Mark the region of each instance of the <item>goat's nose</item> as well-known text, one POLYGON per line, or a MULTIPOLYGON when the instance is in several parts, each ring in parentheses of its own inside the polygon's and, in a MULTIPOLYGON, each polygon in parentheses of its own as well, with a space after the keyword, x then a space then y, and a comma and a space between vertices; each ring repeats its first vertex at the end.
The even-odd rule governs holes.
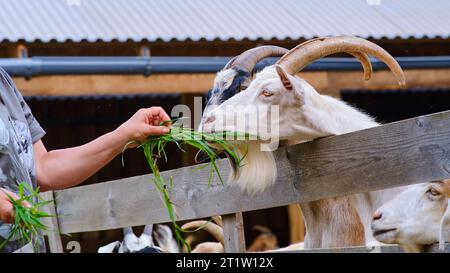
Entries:
POLYGON ((382 213, 378 211, 374 213, 372 219, 372 220, 376 221, 374 220, 378 220, 381 219, 383 215, 382 214, 382 213))
POLYGON ((216 118, 215 117, 214 115, 211 115, 207 117, 205 121, 205 124, 214 122, 216 118))

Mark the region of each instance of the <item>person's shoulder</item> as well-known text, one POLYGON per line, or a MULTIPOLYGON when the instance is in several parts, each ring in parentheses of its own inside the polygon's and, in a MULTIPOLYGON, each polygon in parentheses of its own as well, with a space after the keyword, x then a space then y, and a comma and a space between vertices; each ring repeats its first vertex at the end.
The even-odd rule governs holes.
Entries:
POLYGON ((13 80, 9 74, 3 69, 5 68, 0 67, 0 89, 4 95, 14 96, 20 100, 21 95, 17 89, 15 84, 14 84, 13 80))
POLYGON ((0 67, 0 76, 2 80, 2 82, 6 82, 9 86, 9 87, 13 87, 14 85, 14 84, 11 77, 6 71, 3 67, 0 67))

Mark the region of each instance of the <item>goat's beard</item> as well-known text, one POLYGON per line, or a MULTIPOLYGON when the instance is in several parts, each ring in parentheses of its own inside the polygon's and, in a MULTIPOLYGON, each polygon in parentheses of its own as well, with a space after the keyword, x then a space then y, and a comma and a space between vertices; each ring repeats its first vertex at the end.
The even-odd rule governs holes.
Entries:
POLYGON ((236 145, 238 156, 242 158, 240 166, 237 166, 237 162, 231 159, 232 171, 229 183, 232 184, 236 184, 243 190, 252 195, 263 191, 272 186, 277 178, 277 172, 276 163, 272 152, 262 151, 261 148, 261 142, 257 141, 252 141, 236 145))

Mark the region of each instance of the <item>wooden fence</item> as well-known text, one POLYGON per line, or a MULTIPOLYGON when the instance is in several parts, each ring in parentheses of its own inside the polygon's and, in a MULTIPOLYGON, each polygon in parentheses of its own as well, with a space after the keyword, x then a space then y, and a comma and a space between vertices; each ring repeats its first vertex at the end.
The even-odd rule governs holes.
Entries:
MULTIPOLYGON (((281 206, 295 203, 312 201, 328 197, 340 196, 429 181, 450 178, 450 111, 414 118, 348 134, 318 139, 314 141, 278 149, 275 153, 278 171, 278 177, 274 186, 262 193, 252 196, 231 185, 222 186, 216 177, 208 188, 208 168, 194 171, 199 166, 193 166, 162 172, 163 177, 173 176, 174 186, 171 194, 180 220, 188 220, 219 215, 223 216, 226 252, 245 252, 242 212, 281 206)), ((162 223, 170 221, 158 192, 151 183, 152 175, 145 175, 46 193, 56 201, 49 209, 57 213, 58 217, 52 219, 52 227, 64 233, 72 233, 104 230, 155 223, 162 223)), ((51 252, 63 252, 61 238, 52 232, 49 236, 51 252)), ((218 164, 225 180, 230 167, 227 160, 219 160, 218 164)))

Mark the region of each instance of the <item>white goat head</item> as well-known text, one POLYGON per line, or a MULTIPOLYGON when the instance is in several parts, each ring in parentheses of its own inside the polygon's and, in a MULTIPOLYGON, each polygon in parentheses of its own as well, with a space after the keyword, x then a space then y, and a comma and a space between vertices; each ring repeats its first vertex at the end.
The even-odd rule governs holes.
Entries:
POLYGON ((414 185, 410 187, 379 208, 374 214, 371 228, 373 232, 374 237, 381 242, 391 244, 399 244, 407 251, 417 252, 421 250, 423 245, 435 243, 439 241, 441 246, 446 240, 450 241, 450 208, 449 204, 450 196, 450 180, 445 180, 414 185))
MULTIPOLYGON (((394 74, 401 85, 405 84, 405 78, 400 66, 391 55, 375 44, 363 39, 354 37, 336 37, 334 38, 319 38, 311 40, 297 46, 282 57, 274 66, 270 66, 258 73, 247 89, 232 97, 210 112, 205 117, 202 129, 206 132, 233 131, 244 132, 258 137, 259 141, 288 140, 292 142, 300 142, 331 135, 336 135, 371 127, 379 125, 373 119, 341 101, 332 97, 321 95, 310 85, 304 80, 294 75, 313 61, 329 55, 341 52, 345 52, 354 56, 362 63, 365 73, 365 79, 370 79, 372 68, 367 54, 372 55, 385 62, 394 74)), ((249 148, 249 153, 240 171, 235 175, 234 180, 250 193, 261 191, 272 184, 276 177, 273 156, 258 150, 258 146, 249 148), (251 153, 260 153, 252 156, 251 153)))
MULTIPOLYGON (((246 89, 252 80, 253 71, 257 63, 267 57, 279 57, 288 52, 288 50, 281 47, 269 45, 265 45, 250 49, 231 59, 222 70, 217 73, 213 87, 208 93, 207 98, 207 103, 203 113, 203 116, 198 127, 201 132, 203 129, 203 124, 209 122, 208 115, 212 110, 216 108, 225 101, 229 99, 238 93, 246 89)), ((206 157, 200 153, 197 160, 201 161, 206 157)), ((242 147, 241 155, 247 148, 242 147)), ((250 178, 251 181, 258 181, 253 179, 250 178)), ((276 172, 271 175, 274 176, 276 172)), ((247 178, 241 177, 243 179, 247 178)))

